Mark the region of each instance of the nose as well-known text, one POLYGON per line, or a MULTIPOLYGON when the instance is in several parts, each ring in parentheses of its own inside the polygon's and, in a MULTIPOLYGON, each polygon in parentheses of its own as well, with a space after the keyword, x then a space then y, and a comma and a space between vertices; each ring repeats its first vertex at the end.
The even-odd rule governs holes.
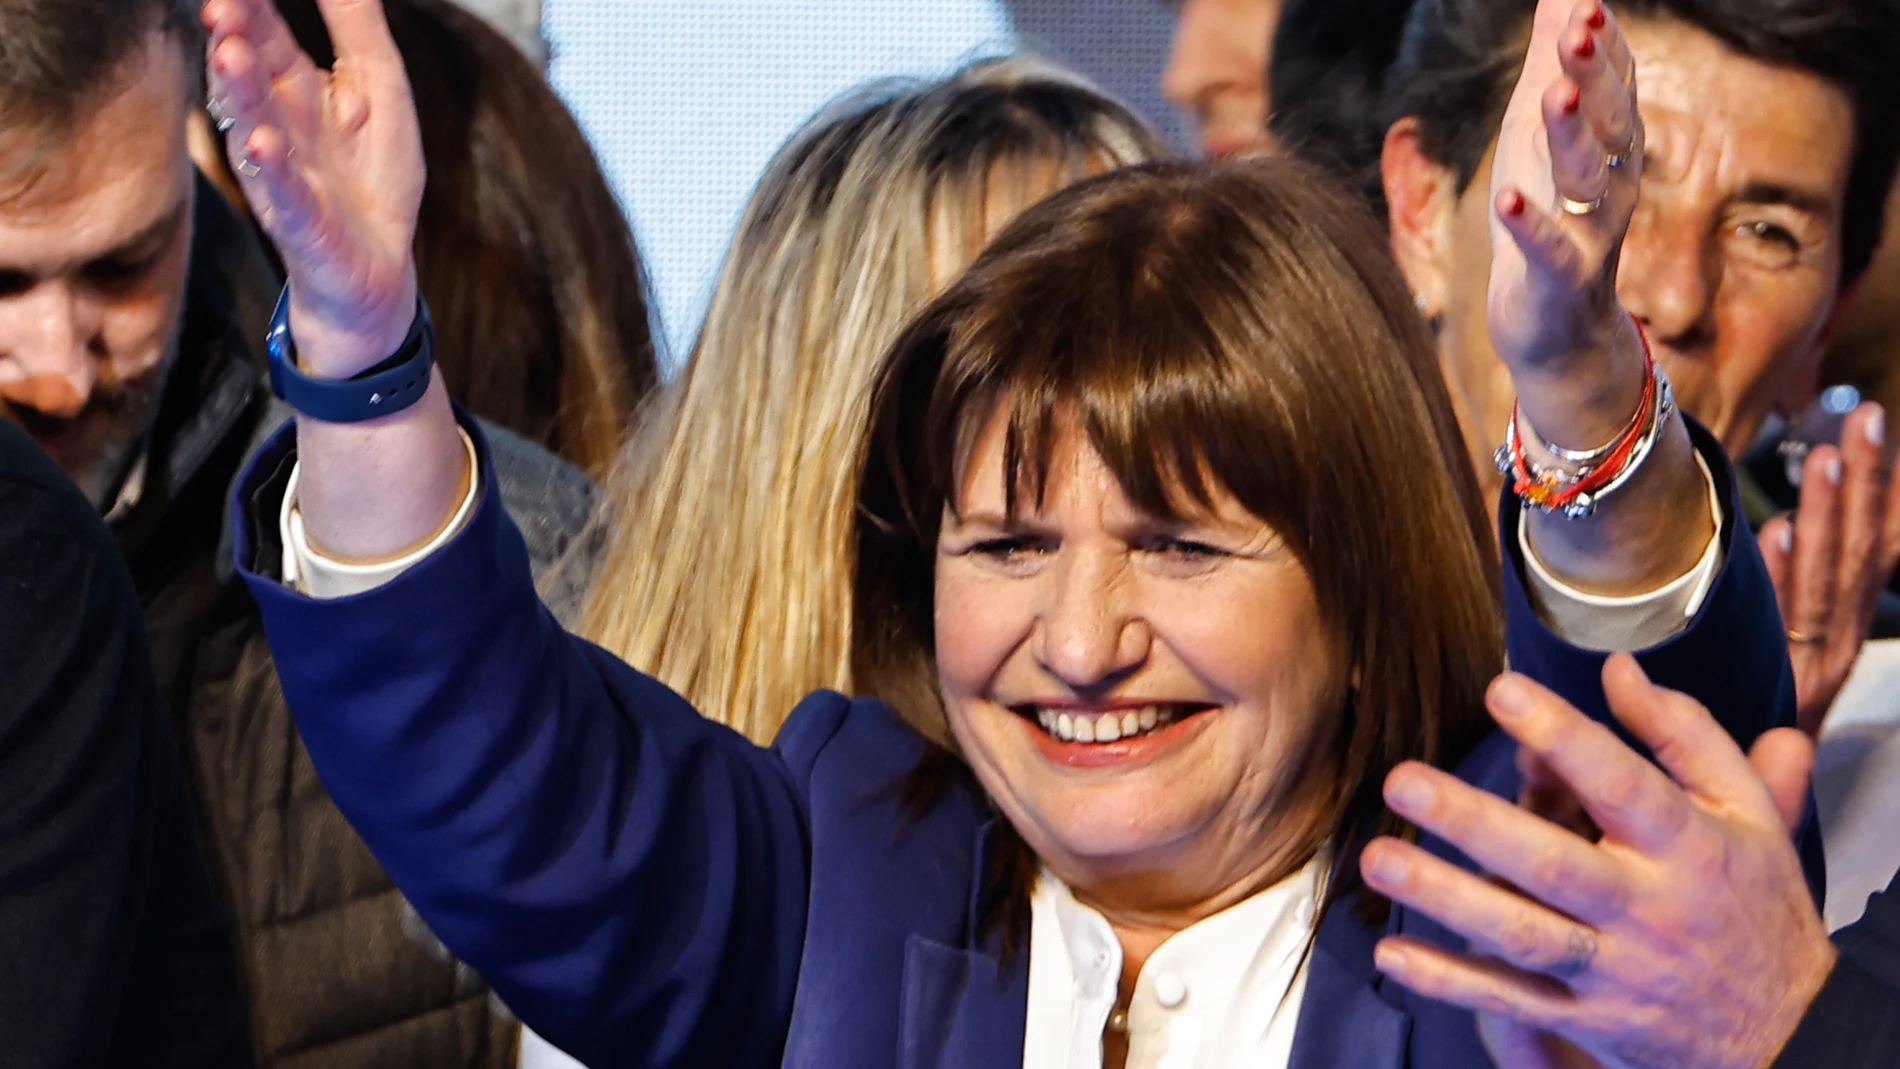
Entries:
POLYGON ((1642 323, 1655 343, 1682 354, 1703 345, 1712 331, 1713 294, 1720 265, 1699 228, 1672 224, 1653 211, 1639 209, 1625 238, 1618 273, 1618 295, 1623 305, 1642 323))
POLYGON ((97 383, 98 367, 92 351, 98 331, 83 303, 70 287, 47 282, 0 302, 0 395, 8 404, 31 409, 54 418, 69 418, 83 411, 97 383))
POLYGON ((1056 562, 1046 604, 1041 614, 1037 655, 1043 669, 1077 692, 1103 691, 1128 676, 1148 659, 1153 635, 1147 623, 1128 604, 1127 592, 1115 562, 1104 555, 1076 554, 1056 562))

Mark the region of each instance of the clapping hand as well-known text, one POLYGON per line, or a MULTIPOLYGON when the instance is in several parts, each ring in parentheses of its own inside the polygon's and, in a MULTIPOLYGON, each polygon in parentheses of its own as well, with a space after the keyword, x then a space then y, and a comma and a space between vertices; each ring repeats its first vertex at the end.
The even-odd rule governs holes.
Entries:
POLYGON ((311 374, 343 378, 390 356, 407 332, 414 317, 416 285, 412 246, 425 177, 419 128, 403 63, 389 32, 379 0, 319 0, 338 57, 333 70, 321 70, 303 53, 270 0, 208 0, 200 14, 210 34, 207 75, 210 111, 221 123, 244 197, 284 260, 291 293, 290 322, 302 362, 311 374))
POLYGON ((1817 736, 1868 637, 1881 594, 1900 557, 1900 494, 1892 494, 1893 458, 1886 446, 1886 416, 1877 404, 1861 404, 1845 421, 1840 446, 1817 446, 1805 460, 1799 509, 1763 526, 1758 539, 1781 607, 1796 684, 1798 723, 1804 731, 1817 736))

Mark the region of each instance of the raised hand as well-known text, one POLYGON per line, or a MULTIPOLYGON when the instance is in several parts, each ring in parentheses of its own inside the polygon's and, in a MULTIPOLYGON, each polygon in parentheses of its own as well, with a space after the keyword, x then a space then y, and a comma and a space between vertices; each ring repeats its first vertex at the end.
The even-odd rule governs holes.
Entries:
MULTIPOLYGON (((1643 131, 1636 105, 1633 58, 1614 18, 1600 0, 1542 0, 1537 9, 1524 70, 1504 115, 1492 172, 1492 261, 1488 309, 1493 342, 1514 373, 1575 377, 1574 361, 1588 352, 1613 348, 1626 326, 1616 304, 1614 279, 1618 253, 1635 207, 1643 164, 1643 131)), ((1633 404, 1637 385, 1627 391, 1633 404)), ((1634 372, 1621 377, 1636 383, 1634 372)), ((1557 430, 1538 423, 1549 435, 1557 430)))
POLYGON ((1811 735, 1817 735, 1869 635, 1878 602, 1900 556, 1900 494, 1892 494, 1893 458, 1886 446, 1886 416, 1877 404, 1860 405, 1847 419, 1840 447, 1818 446, 1806 459, 1799 507, 1794 514, 1766 523, 1758 538, 1781 607, 1796 684, 1798 725, 1811 735))
POLYGON ((1746 757, 1712 716, 1690 698, 1649 684, 1634 659, 1618 655, 1604 667, 1605 693, 1618 720, 1657 755, 1659 770, 1607 729, 1528 679, 1507 676, 1487 695, 1491 713, 1547 775, 1567 786, 1602 838, 1589 837, 1415 762, 1398 767, 1387 780, 1386 796, 1395 811, 1456 846, 1503 882, 1488 881, 1396 839, 1377 839, 1364 853, 1361 867, 1372 888, 1431 916, 1472 941, 1471 953, 1454 953, 1404 937, 1385 939, 1375 952, 1379 968, 1421 994, 1474 1009, 1500 1069, 1554 1069, 1597 1064, 1662 1069, 1758 1069, 1786 1042, 1835 960, 1787 830, 1802 816, 1813 747, 1792 730, 1769 731, 1746 757))
POLYGON ((377 0, 319 0, 338 58, 330 72, 317 68, 298 46, 270 0, 209 0, 200 13, 210 36, 207 73, 211 110, 221 121, 241 187, 258 221, 280 251, 289 277, 291 327, 305 371, 318 376, 345 377, 386 358, 397 348, 413 320, 416 293, 412 246, 425 175, 419 130, 405 69, 377 0))

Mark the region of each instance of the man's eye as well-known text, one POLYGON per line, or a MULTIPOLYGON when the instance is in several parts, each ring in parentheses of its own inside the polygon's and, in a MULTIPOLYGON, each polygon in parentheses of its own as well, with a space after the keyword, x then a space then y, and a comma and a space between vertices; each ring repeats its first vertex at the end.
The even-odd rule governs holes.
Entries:
POLYGON ((1032 541, 1024 537, 1005 537, 980 541, 970 548, 971 553, 1001 561, 1015 560, 1027 554, 1033 547, 1032 541))
POLYGON ((1734 230, 1740 256, 1768 267, 1776 268, 1790 266, 1799 261, 1805 251, 1801 239, 1788 227, 1764 219, 1740 223, 1734 230))
POLYGON ((4 298, 21 295, 34 287, 34 279, 24 272, 7 270, 0 270, 0 298, 4 298))

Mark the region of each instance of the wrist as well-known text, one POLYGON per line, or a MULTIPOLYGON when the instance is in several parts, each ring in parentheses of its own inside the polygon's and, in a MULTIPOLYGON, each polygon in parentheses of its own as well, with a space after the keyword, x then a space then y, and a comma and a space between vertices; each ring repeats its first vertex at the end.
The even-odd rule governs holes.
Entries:
POLYGON ((1527 440, 1551 443, 1568 450, 1587 451, 1613 439, 1626 428, 1641 402, 1646 378, 1644 342, 1633 320, 1619 309, 1612 325, 1600 329, 1595 342, 1563 358, 1512 366, 1511 373, 1527 440))
POLYGON ((288 318, 296 349, 298 368, 311 377, 329 379, 348 379, 386 360, 404 344, 418 316, 417 286, 413 266, 388 297, 366 302, 346 311, 313 307, 301 300, 294 284, 290 289, 288 318))

